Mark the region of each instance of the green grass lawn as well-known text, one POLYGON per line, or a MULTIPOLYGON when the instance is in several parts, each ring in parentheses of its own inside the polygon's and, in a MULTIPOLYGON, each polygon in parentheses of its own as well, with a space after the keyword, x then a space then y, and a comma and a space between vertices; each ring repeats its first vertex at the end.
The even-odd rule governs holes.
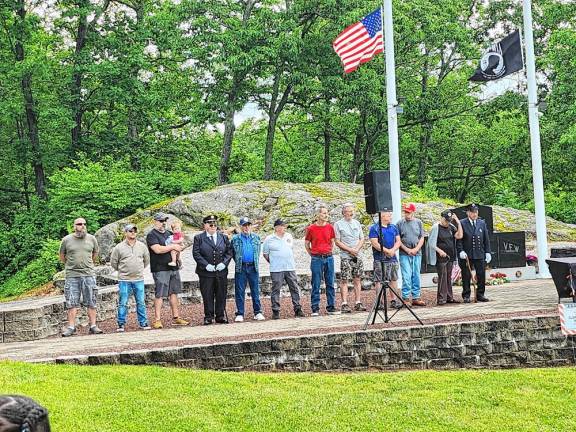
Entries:
POLYGON ((165 431, 345 431, 349 430, 402 431, 569 431, 576 427, 576 368, 566 368, 489 371, 423 371, 388 373, 345 373, 339 374, 309 373, 228 373, 155 367, 117 366, 88 367, 65 365, 36 365, 0 362, 0 393, 17 393, 31 396, 49 409, 54 432, 89 431, 93 432, 116 431, 160 432, 165 431))

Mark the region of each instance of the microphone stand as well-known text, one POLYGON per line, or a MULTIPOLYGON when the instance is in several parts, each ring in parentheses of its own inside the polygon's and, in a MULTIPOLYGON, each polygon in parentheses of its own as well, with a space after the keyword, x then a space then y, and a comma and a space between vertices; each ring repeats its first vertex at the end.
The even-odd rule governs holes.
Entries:
MULTIPOLYGON (((387 324, 402 308, 406 308, 421 325, 424 325, 420 318, 415 313, 410 306, 409 307, 399 294, 391 287, 389 282, 390 276, 389 272, 385 272, 385 268, 383 259, 379 261, 380 262, 382 279, 380 288, 364 326, 363 330, 366 330, 370 322, 373 326, 376 320, 376 316, 380 316, 387 324), (387 290, 388 290, 400 301, 402 306, 395 311, 391 316, 388 315, 387 290), (381 315, 380 310, 380 306, 383 301, 383 308, 384 316, 381 315)), ((378 212, 378 239, 380 247, 382 258, 384 257, 382 231, 382 225, 381 212, 378 212)))

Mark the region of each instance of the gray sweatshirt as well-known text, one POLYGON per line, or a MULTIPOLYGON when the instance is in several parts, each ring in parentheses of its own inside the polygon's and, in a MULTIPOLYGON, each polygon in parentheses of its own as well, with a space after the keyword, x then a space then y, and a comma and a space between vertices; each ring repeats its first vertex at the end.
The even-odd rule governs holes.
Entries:
POLYGON ((113 268, 118 271, 118 281, 136 281, 143 280, 143 269, 149 265, 150 259, 148 248, 143 242, 136 240, 133 246, 130 246, 126 240, 125 240, 115 246, 112 251, 110 263, 113 268))

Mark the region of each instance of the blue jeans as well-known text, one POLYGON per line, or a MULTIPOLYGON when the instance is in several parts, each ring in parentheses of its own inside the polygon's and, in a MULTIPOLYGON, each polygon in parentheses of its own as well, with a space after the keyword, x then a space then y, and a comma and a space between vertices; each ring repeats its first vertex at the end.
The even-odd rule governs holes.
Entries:
POLYGON ((412 299, 419 299, 421 295, 420 273, 421 265, 422 255, 411 256, 402 254, 399 255, 400 266, 402 277, 402 295, 403 299, 409 299, 412 293, 412 299))
POLYGON ((311 259, 312 284, 311 297, 311 303, 312 311, 315 312, 319 311, 320 299, 320 285, 323 277, 326 287, 327 307, 332 309, 335 305, 335 294, 334 281, 335 277, 334 268, 334 261, 333 256, 322 257, 316 256, 312 256, 311 259))
POLYGON ((148 326, 148 322, 145 301, 145 295, 144 280, 138 281, 119 281, 119 301, 117 322, 120 327, 126 324, 126 318, 128 311, 128 300, 131 293, 133 293, 136 301, 137 316, 139 324, 142 327, 148 326))
POLYGON ((261 313, 261 308, 259 288, 259 273, 253 264, 243 264, 241 271, 235 273, 235 291, 236 315, 244 315, 245 309, 244 305, 245 301, 245 294, 246 284, 249 283, 254 315, 261 313))

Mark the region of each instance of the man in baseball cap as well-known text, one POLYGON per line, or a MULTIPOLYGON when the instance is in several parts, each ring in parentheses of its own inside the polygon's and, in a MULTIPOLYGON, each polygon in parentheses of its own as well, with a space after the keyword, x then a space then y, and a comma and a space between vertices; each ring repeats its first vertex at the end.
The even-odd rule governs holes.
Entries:
POLYGON ((164 222, 168 220, 169 218, 170 217, 166 214, 161 212, 157 212, 153 217, 154 221, 164 222))
POLYGON ((154 314, 153 329, 162 329, 161 312, 164 298, 168 298, 172 314, 172 325, 180 326, 184 326, 190 323, 179 316, 179 303, 178 294, 182 292, 182 284, 178 267, 173 267, 168 264, 172 261, 171 251, 182 252, 182 244, 170 243, 169 238, 174 234, 166 228, 166 222, 169 217, 166 213, 158 212, 153 216, 154 222, 154 227, 147 235, 146 240, 150 255, 150 266, 155 285, 154 314))
POLYGON ((136 308, 139 327, 142 330, 149 330, 150 328, 147 316, 145 300, 144 269, 150 264, 150 255, 148 249, 145 244, 136 238, 137 228, 134 224, 128 224, 124 226, 125 239, 113 248, 110 261, 111 267, 118 271, 119 293, 119 303, 117 316, 118 332, 125 332, 126 320, 128 312, 128 302, 130 293, 133 293, 136 301, 136 308))
POLYGON ((415 203, 404 203, 403 208, 404 217, 396 224, 400 235, 401 241, 399 252, 400 269, 402 276, 402 297, 405 302, 409 302, 412 296, 412 306, 426 306, 425 302, 421 298, 421 293, 420 272, 422 256, 421 249, 424 243, 424 231, 422 221, 415 217, 416 207, 415 203))
POLYGON ((253 309, 253 319, 261 321, 265 319, 260 302, 259 279, 259 259, 261 247, 261 241, 259 236, 251 231, 252 223, 248 217, 244 216, 239 219, 239 223, 241 232, 234 235, 231 241, 235 263, 235 291, 236 313, 235 321, 240 322, 244 321, 245 304, 245 293, 246 285, 249 283, 253 309))

